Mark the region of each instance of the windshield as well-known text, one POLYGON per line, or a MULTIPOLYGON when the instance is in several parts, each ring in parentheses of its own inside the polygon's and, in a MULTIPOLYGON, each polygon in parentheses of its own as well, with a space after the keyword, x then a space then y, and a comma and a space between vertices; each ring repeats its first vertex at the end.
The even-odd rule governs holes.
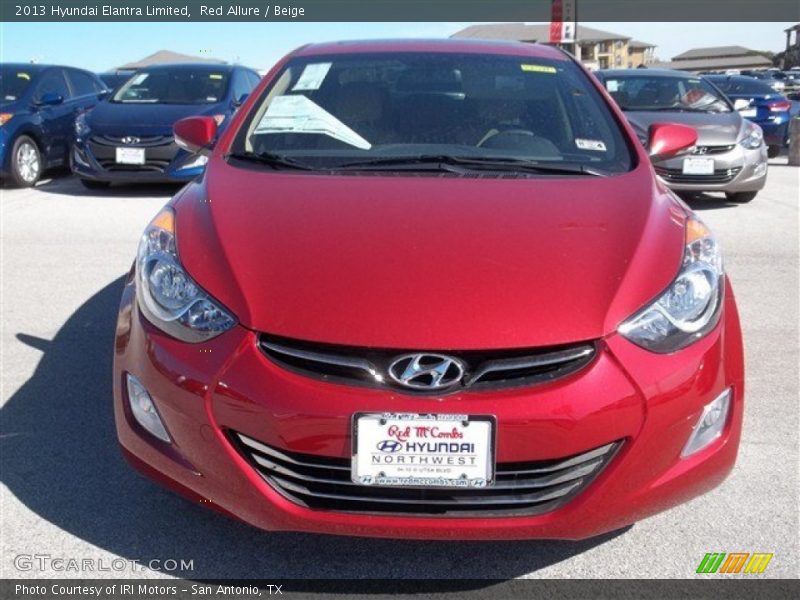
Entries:
POLYGON ((618 172, 629 170, 633 161, 617 121, 587 76, 570 61, 514 56, 430 53, 396 53, 388 54, 360 54, 297 58, 289 62, 251 111, 231 148, 231 154, 272 155, 272 166, 276 155, 317 169, 332 169, 352 163, 390 169, 394 159, 440 160, 470 159, 459 163, 469 169, 493 161, 492 169, 504 171, 520 170, 526 164, 590 167, 593 171, 618 172))
POLYGON ((139 72, 132 76, 113 96, 112 102, 159 104, 208 104, 220 102, 225 96, 228 83, 228 73, 220 71, 181 68, 172 70, 166 69, 139 72))
POLYGON ((11 102, 17 100, 23 96, 35 76, 35 72, 31 72, 23 68, 16 68, 2 67, 0 70, 0 94, 2 94, 2 100, 6 102, 11 102))
POLYGON ((624 111, 679 111, 702 112, 730 112, 732 108, 713 86, 700 78, 636 75, 638 76, 604 76, 604 82, 607 90, 624 111))

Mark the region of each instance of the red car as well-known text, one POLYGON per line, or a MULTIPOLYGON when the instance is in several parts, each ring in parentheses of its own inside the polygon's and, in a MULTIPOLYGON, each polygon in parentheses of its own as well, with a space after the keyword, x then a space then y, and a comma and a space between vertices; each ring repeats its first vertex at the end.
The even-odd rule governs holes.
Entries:
POLYGON ((449 40, 334 43, 305 46, 279 61, 218 138, 214 119, 194 116, 174 126, 180 145, 210 155, 206 173, 177 194, 146 228, 126 283, 116 330, 114 380, 116 424, 123 452, 135 468, 191 499, 266 530, 288 530, 363 536, 439 539, 585 538, 616 529, 702 494, 722 482, 735 463, 743 415, 743 355, 738 314, 716 240, 707 227, 656 179, 651 162, 686 151, 696 142, 695 130, 677 125, 653 124, 646 151, 602 87, 568 54, 547 46, 449 40))

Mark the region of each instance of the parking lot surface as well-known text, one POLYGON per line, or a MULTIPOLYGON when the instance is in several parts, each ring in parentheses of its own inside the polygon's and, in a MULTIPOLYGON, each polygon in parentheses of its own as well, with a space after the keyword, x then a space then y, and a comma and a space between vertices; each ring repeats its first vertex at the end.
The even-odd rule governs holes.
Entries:
POLYGON ((131 264, 141 230, 175 189, 127 187, 89 193, 74 178, 63 176, 43 181, 34 190, 0 189, 2 264, 2 403, 0 462, 2 529, 0 578, 174 576, 197 578, 511 578, 522 577, 565 578, 691 578, 706 552, 769 552, 775 555, 762 577, 798 577, 798 434, 800 407, 798 401, 798 204, 800 169, 786 166, 786 158, 772 160, 766 189, 750 204, 736 205, 708 195, 691 203, 720 239, 740 309, 746 349, 746 407, 743 440, 736 469, 721 487, 702 497, 614 534, 580 542, 555 541, 446 543, 345 538, 259 531, 187 502, 138 476, 126 465, 117 448, 111 404, 111 359, 115 316, 123 275, 131 264), (90 561, 93 567, 79 572, 58 570, 44 559, 24 560, 31 555, 90 561), (168 571, 137 567, 132 561, 157 567, 169 560, 191 561, 191 568, 168 571))

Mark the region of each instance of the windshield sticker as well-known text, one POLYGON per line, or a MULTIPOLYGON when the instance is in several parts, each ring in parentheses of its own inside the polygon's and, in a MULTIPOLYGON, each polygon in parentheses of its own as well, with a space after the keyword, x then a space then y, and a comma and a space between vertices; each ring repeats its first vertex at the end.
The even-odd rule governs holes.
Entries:
POLYGON ((300 77, 292 89, 293 91, 308 90, 315 90, 319 89, 332 65, 329 61, 328 63, 320 63, 310 64, 305 67, 300 77))
POLYGON ((576 138, 575 141, 577 147, 582 150, 597 151, 602 152, 606 152, 606 147, 605 143, 599 140, 584 139, 580 138, 576 138))
POLYGON ((20 72, 18 74, 17 72, 17 77, 23 79, 30 80, 30 76, 28 73, 20 72))
POLYGON ((223 79, 223 75, 221 74, 211 73, 213 74, 209 74, 209 79, 216 80, 221 80, 223 79))
POLYGON ((606 87, 609 92, 617 92, 619 89, 619 82, 616 80, 608 80, 606 83, 606 87))
POLYGON ((206 99, 207 102, 218 102, 217 97, 213 96, 207 96, 206 99))
POLYGON ((553 74, 557 72, 556 68, 550 66, 530 64, 521 64, 522 71, 526 72, 549 73, 553 74))
POLYGON ((305 96, 301 95, 285 95, 274 98, 254 132, 256 134, 292 133, 325 135, 361 149, 368 150, 372 147, 370 143, 331 114, 305 96))

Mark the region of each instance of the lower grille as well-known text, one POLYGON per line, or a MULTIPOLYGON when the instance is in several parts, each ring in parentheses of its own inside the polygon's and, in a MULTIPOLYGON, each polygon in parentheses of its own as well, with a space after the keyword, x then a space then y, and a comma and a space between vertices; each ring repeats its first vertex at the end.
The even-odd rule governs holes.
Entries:
POLYGON ((741 170, 741 167, 721 170, 716 170, 713 174, 705 175, 688 175, 683 173, 681 169, 669 169, 661 167, 656 167, 657 174, 663 178, 666 182, 682 183, 712 184, 727 183, 735 178, 741 170))
MULTIPOLYGON (((446 389, 420 390, 399 385, 390 374, 392 364, 405 356, 413 356, 415 351, 401 350, 388 350, 317 344, 273 336, 261 335, 259 342, 260 349, 274 362, 285 368, 320 379, 373 387, 402 389, 406 393, 432 393, 438 395, 471 389, 478 390, 527 385, 555 380, 580 370, 591 362, 596 354, 596 346, 590 342, 547 348, 482 351, 446 351, 447 357, 457 360, 463 370, 463 376, 446 389)), ((445 357, 437 351, 427 356, 445 357)))
POLYGON ((518 463, 497 463, 494 486, 484 488, 426 489, 362 486, 351 481, 351 468, 349 459, 322 457, 278 450, 242 434, 230 431, 229 439, 251 466, 277 491, 292 502, 311 509, 343 512, 413 514, 450 516, 535 515, 551 511, 562 506, 583 490, 602 471, 619 449, 621 442, 614 442, 581 454, 552 460, 518 463))

